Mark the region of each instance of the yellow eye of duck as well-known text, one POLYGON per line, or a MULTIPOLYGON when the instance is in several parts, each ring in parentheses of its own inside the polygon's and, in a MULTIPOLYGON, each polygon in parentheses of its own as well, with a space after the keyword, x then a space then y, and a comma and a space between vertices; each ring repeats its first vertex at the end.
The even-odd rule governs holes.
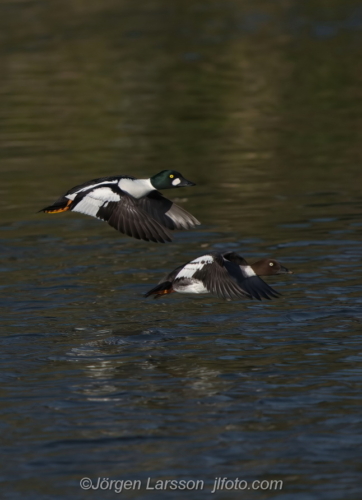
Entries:
POLYGON ((172 179, 173 177, 174 179, 174 175, 172 173, 169 177, 172 179))
POLYGON ((275 264, 272 262, 270 262, 269 265, 272 266, 275 264))

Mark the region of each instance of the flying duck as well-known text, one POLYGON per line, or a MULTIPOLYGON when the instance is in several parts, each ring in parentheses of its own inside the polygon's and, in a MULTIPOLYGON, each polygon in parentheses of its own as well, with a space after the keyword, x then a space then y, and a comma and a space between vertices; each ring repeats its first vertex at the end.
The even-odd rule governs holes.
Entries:
POLYGON ((263 259, 250 266, 245 259, 234 252, 222 253, 210 253, 199 257, 177 268, 169 274, 155 287, 146 293, 145 298, 154 294, 155 298, 174 292, 182 293, 201 294, 211 293, 223 299, 254 298, 259 300, 263 298, 267 299, 276 298, 281 294, 273 289, 258 276, 266 276, 292 272, 273 259, 263 259))
POLYGON ((193 182, 186 180, 179 172, 172 170, 164 170, 148 179, 137 179, 131 176, 118 176, 99 178, 74 187, 62 196, 52 205, 39 211, 52 214, 68 211, 74 211, 89 215, 105 221, 120 232, 141 240, 164 243, 172 240, 169 230, 180 229, 189 229, 201 224, 196 218, 185 210, 163 196, 158 190, 194 186, 193 182))

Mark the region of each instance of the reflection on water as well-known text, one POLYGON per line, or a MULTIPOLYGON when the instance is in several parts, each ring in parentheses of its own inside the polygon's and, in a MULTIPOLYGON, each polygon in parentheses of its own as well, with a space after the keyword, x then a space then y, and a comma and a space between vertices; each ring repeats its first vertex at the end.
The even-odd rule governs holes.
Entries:
MULTIPOLYGON (((360 497, 359 446, 361 442, 360 362, 362 283, 361 270, 361 55, 362 9, 357 0, 321 2, 211 1, 124 0, 43 2, 6 0, 0 5, 0 135, 0 243, 1 364, 1 419, 5 475, 2 489, 13 498, 90 498, 79 487, 80 477, 202 479, 211 486, 216 476, 246 479, 284 479, 283 492, 244 492, 245 499, 343 499, 360 497), (204 223, 197 230, 176 234, 173 245, 153 245, 124 237, 101 222, 76 214, 45 215, 35 213, 72 186, 89 179, 111 174, 151 175, 165 168, 175 168, 197 183, 197 187, 176 192, 179 202, 204 223), (141 297, 165 273, 201 253, 228 248, 239 252, 251 261, 270 254, 296 273, 267 280, 284 295, 273 302, 245 301, 226 303, 210 297, 173 296, 155 301, 141 297)), ((130 494, 131 498, 159 499, 159 493, 144 491, 130 494)), ((240 492, 218 492, 217 499, 240 498, 240 492)), ((188 492, 188 499, 199 498, 201 493, 188 492)))

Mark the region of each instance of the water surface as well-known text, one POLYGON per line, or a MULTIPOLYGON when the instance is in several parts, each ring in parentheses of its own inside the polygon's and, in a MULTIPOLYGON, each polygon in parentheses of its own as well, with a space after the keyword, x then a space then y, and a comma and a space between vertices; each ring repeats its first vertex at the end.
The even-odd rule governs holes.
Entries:
POLYGON ((4 499, 113 498, 116 492, 82 491, 78 484, 82 477, 120 479, 204 479, 204 492, 123 491, 123 496, 140 499, 209 498, 215 476, 248 480, 283 479, 283 491, 220 491, 214 498, 300 500, 355 499, 361 497, 361 338, 362 302, 361 242, 362 128, 361 118, 362 4, 357 1, 309 2, 230 1, 112 1, 5 1, 1 4, 0 80, 0 163, 1 379, 2 475, 4 499), (72 186, 91 178, 122 173, 146 177, 166 168, 178 169, 198 187, 166 192, 204 223, 194 231, 176 233, 173 245, 148 244, 122 236, 108 226, 79 214, 44 215, 35 213, 72 186), (296 274, 267 280, 284 295, 273 302, 240 301, 229 303, 210 297, 172 296, 156 301, 141 296, 168 271, 205 251, 235 250, 251 261, 273 255, 296 274))

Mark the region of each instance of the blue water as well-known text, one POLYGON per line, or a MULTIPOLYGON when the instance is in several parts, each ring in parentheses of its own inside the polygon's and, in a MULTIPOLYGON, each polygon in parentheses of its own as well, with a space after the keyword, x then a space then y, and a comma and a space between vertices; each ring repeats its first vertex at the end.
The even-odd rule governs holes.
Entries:
POLYGON ((353 500, 361 497, 361 348, 362 294, 361 248, 362 204, 360 63, 361 59, 361 5, 357 2, 290 2, 164 2, 95 1, 90 3, 76 2, 4 2, 0 8, 4 24, 0 44, 0 128, 0 194, 1 420, 1 497, 13 500, 81 499, 122 497, 149 500, 185 498, 308 500, 353 500), (124 237, 105 224, 80 214, 47 215, 35 213, 74 185, 102 175, 125 174, 147 177, 165 168, 178 169, 198 186, 166 193, 203 222, 197 230, 176 233, 172 245, 149 244, 124 237), (155 301, 142 295, 173 268, 207 251, 238 250, 250 263, 266 255, 278 259, 295 273, 266 280, 283 295, 279 300, 225 302, 210 296, 191 297, 177 294, 155 301), (97 479, 141 481, 129 491, 81 489, 80 479, 88 477, 96 488, 97 479), (164 480, 203 481, 203 489, 176 490, 146 488, 164 480), (211 494, 217 477, 247 481, 246 490, 224 489, 211 494), (252 481, 283 481, 282 489, 252 490, 252 481))

